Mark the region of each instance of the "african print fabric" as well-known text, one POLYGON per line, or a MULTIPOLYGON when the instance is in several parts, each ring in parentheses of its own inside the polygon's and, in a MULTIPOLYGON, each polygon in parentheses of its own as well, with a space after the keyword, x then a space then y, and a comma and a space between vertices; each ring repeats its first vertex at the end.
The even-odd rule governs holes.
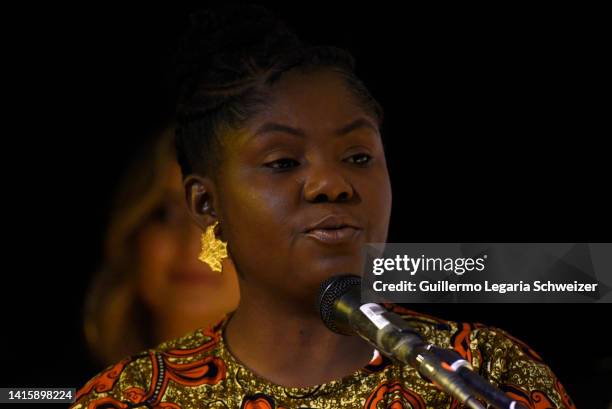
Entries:
MULTIPOLYGON (((73 409, 125 409, 130 408, 185 409, 199 408, 286 409, 311 408, 324 409, 441 408, 450 409, 462 406, 421 376, 414 368, 394 363, 376 351, 368 365, 343 378, 312 387, 286 387, 274 384, 260 377, 244 366, 233 356, 224 343, 223 330, 228 321, 227 317, 213 327, 196 331, 176 340, 164 343, 156 348, 125 359, 106 369, 87 383, 77 394, 73 409)), ((393 304, 385 304, 386 308, 399 314, 416 328, 424 339, 441 347, 454 349, 473 365, 474 369, 514 399, 533 409, 564 408, 575 408, 564 388, 538 354, 522 342, 500 329, 479 324, 446 321, 409 310, 393 304)))

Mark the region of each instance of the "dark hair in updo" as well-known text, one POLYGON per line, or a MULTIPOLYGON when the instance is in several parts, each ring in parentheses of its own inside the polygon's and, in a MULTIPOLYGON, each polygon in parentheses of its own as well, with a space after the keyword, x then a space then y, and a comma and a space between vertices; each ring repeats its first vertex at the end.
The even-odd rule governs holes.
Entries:
POLYGON ((196 172, 214 177, 221 160, 223 135, 229 130, 239 129, 255 114, 270 101, 270 86, 278 80, 284 72, 294 68, 307 69, 321 67, 329 67, 340 73, 364 109, 382 125, 383 110, 354 73, 354 58, 345 50, 330 46, 310 46, 300 41, 286 25, 263 7, 254 5, 230 5, 198 11, 190 15, 190 23, 182 38, 175 57, 177 97, 176 134, 177 157, 183 176, 196 172))

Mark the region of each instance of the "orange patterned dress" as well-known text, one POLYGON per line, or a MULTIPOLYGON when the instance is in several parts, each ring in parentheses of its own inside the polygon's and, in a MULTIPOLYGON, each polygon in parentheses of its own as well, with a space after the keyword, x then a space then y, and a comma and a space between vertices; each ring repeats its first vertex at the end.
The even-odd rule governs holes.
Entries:
MULTIPOLYGON (((224 408, 258 409, 339 408, 357 409, 406 408, 418 409, 433 408, 461 408, 459 404, 418 374, 413 368, 397 364, 375 352, 369 364, 344 378, 312 387, 301 388, 276 385, 260 377, 244 366, 231 354, 224 343, 223 330, 228 321, 227 317, 212 328, 198 330, 181 338, 162 344, 156 348, 125 359, 108 368, 92 379, 78 392, 72 409, 100 409, 157 408, 161 409, 224 408)), ((428 342, 447 348, 454 348, 481 374, 514 399, 533 409, 564 408, 576 408, 564 388, 541 358, 525 344, 499 329, 476 324, 446 321, 387 303, 385 307, 398 313, 411 323, 428 342)))

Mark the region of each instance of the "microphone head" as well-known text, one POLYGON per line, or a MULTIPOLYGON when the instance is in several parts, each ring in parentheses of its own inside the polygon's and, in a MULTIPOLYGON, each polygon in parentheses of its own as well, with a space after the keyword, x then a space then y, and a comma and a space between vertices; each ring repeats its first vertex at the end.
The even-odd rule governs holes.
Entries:
POLYGON ((352 335, 354 333, 340 327, 338 316, 336 309, 336 303, 344 295, 351 290, 355 289, 355 287, 360 288, 361 284, 361 278, 356 275, 336 275, 325 280, 321 283, 319 294, 316 301, 316 307, 324 324, 332 331, 344 335, 352 335))

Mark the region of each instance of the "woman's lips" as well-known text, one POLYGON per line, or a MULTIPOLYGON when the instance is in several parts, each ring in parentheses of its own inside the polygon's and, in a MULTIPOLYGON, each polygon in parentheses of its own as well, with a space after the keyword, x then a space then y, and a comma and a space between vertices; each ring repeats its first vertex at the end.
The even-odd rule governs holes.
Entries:
POLYGON ((350 226, 345 226, 345 227, 330 229, 316 229, 310 230, 304 234, 307 236, 324 243, 332 244, 343 243, 348 242, 352 240, 358 235, 361 230, 350 226))

